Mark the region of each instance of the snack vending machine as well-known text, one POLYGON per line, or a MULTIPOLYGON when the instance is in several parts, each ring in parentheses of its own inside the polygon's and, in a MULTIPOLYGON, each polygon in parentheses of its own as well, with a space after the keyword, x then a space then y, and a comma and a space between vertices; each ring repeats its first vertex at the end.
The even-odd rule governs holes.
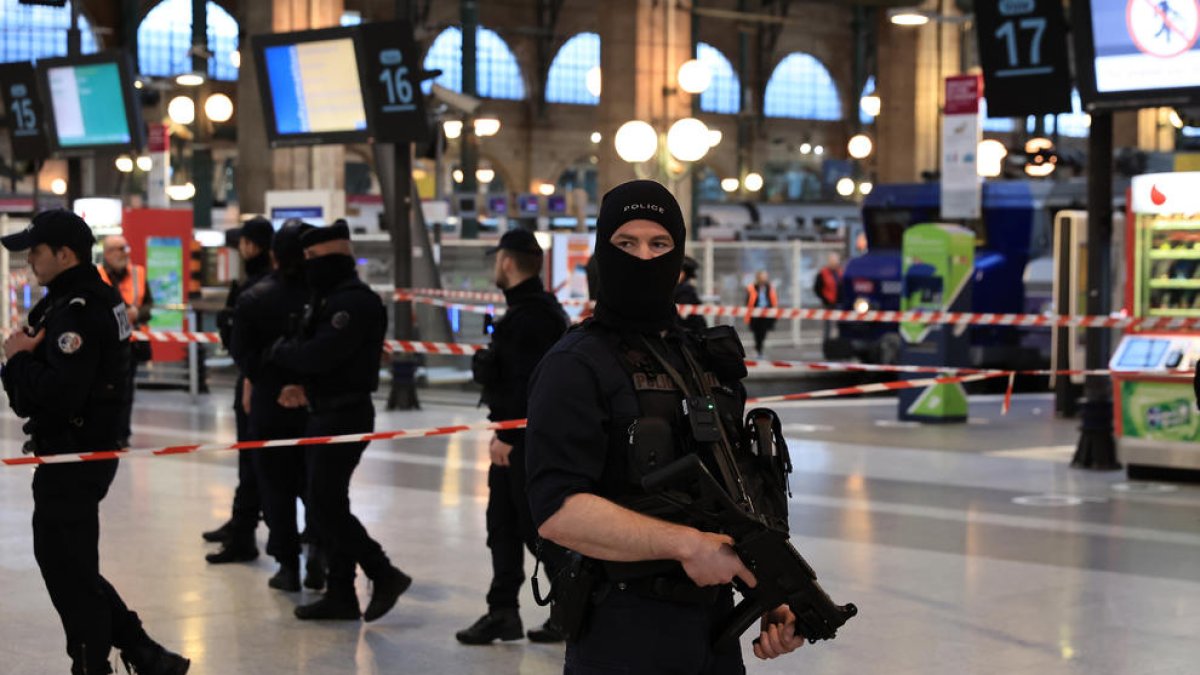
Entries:
MULTIPOLYGON (((1110 362, 1114 387, 1114 415, 1119 461, 1126 465, 1131 477, 1164 477, 1163 473, 1200 471, 1200 418, 1192 380, 1196 362, 1200 359, 1200 331, 1146 331, 1133 328, 1123 337, 1110 362)), ((1128 203, 1126 304, 1136 318, 1200 318, 1200 172, 1146 174, 1133 178, 1128 203)))

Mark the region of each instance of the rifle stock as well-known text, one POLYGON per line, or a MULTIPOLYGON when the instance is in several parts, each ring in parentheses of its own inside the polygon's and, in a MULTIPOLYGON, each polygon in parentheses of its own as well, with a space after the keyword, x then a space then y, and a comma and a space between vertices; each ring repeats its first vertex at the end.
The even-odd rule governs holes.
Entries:
POLYGON ((858 613, 854 604, 836 605, 819 584, 816 574, 790 542, 787 532, 769 526, 758 516, 738 506, 727 494, 696 455, 690 454, 643 478, 643 486, 649 493, 658 493, 676 503, 684 503, 712 524, 714 528, 733 537, 735 552, 756 577, 757 585, 753 590, 738 580, 734 582, 743 598, 728 619, 715 631, 714 642, 734 641, 765 613, 785 603, 796 617, 796 632, 811 642, 835 638, 837 629, 858 613))

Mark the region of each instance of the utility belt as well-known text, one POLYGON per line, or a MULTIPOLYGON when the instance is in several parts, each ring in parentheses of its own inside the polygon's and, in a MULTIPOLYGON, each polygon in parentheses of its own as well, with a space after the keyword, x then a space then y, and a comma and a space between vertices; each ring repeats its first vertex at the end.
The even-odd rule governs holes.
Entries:
POLYGON ((369 392, 352 392, 343 394, 318 396, 308 395, 308 409, 311 414, 324 414, 372 405, 371 395, 369 392))
POLYGON ((699 587, 686 576, 670 575, 658 575, 622 581, 605 581, 598 583, 596 591, 596 600, 597 604, 612 591, 629 592, 647 599, 665 601, 686 605, 709 606, 717 601, 723 586, 715 586, 699 587))
MULTIPOLYGON (((116 425, 111 432, 106 434, 97 429, 96 420, 90 425, 83 415, 43 425, 33 421, 27 422, 22 429, 31 436, 24 444, 22 449, 25 454, 31 454, 36 456, 66 454, 118 449, 116 425)), ((96 417, 102 419, 114 419, 117 412, 115 407, 107 408, 97 411, 96 417)))

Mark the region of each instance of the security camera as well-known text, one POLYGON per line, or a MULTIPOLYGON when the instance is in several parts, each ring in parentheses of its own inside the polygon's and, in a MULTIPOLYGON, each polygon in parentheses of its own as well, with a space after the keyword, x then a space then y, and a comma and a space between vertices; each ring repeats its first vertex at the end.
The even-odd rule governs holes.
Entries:
POLYGON ((472 96, 467 95, 452 91, 435 83, 432 86, 432 95, 437 99, 443 102, 463 114, 469 115, 474 113, 482 104, 481 100, 472 96))

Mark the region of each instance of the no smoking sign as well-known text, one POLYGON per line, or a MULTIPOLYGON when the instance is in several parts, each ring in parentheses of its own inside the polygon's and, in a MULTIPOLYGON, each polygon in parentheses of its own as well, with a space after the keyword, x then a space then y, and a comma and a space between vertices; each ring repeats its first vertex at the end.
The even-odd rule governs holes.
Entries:
POLYGON ((1127 28, 1130 36, 1139 50, 1146 54, 1162 58, 1175 57, 1191 49, 1200 35, 1200 0, 1128 0, 1126 15, 1127 28))

